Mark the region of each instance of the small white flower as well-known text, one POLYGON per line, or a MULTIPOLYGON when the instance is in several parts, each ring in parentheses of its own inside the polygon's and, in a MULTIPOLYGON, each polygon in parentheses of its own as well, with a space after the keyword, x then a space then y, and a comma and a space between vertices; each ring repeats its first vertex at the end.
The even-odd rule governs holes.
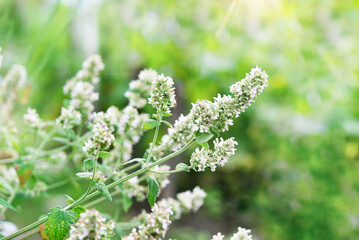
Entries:
POLYGON ((60 125, 65 129, 70 129, 77 125, 79 125, 81 122, 81 113, 75 110, 73 106, 70 106, 68 109, 63 107, 61 108, 61 112, 60 116, 56 119, 56 124, 60 125))
POLYGON ((252 230, 248 230, 244 228, 238 227, 238 232, 233 235, 230 239, 231 240, 252 240, 252 236, 250 235, 251 231, 252 230))
POLYGON ((223 240, 225 236, 223 235, 219 232, 218 234, 217 232, 217 234, 213 236, 211 240, 223 240))
POLYGON ((33 128, 37 128, 40 129, 44 127, 45 127, 45 123, 40 119, 39 115, 36 111, 35 109, 29 108, 28 107, 27 112, 23 117, 26 124, 33 128))
POLYGON ((148 98, 149 104, 150 104, 156 109, 158 113, 163 114, 169 114, 171 108, 175 107, 176 104, 173 79, 170 77, 166 77, 162 74, 161 73, 152 83, 150 95, 150 98, 148 98))

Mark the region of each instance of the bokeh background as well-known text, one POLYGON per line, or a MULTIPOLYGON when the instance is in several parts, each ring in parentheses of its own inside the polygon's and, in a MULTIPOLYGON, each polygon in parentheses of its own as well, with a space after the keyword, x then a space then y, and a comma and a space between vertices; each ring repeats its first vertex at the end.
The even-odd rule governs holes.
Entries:
MULTIPOLYGON (((130 80, 135 79, 140 69, 151 68, 175 78, 179 105, 175 111, 175 116, 189 111, 190 103, 199 99, 210 99, 220 93, 228 93, 230 85, 244 77, 251 67, 259 65, 270 75, 270 85, 252 106, 237 120, 227 136, 234 136, 239 143, 238 151, 229 164, 215 172, 180 174, 172 179, 172 186, 163 194, 170 195, 199 185, 209 193, 205 205, 197 214, 187 216, 172 225, 169 235, 178 239, 208 239, 218 231, 228 235, 239 226, 250 228, 258 239, 268 240, 359 239, 359 126, 359 1, 311 0, 294 1, 278 0, 247 1, 243 0, 189 0, 175 1, 105 0, 101 1, 89 0, 20 0, 14 1, 0 0, 0 45, 3 49, 4 59, 2 74, 14 63, 24 64, 28 71, 27 93, 17 110, 21 115, 28 105, 37 109, 44 119, 53 119, 58 115, 64 98, 61 86, 79 70, 83 60, 92 53, 101 53, 106 67, 102 75, 99 89, 100 99, 96 107, 99 112, 111 105, 122 107, 128 103, 124 95, 130 80)), ((17 220, 24 225, 36 220, 43 207, 41 199, 35 199, 17 220)), ((145 148, 151 136, 147 134, 139 149, 145 148)), ((67 190, 63 188, 51 193, 63 195, 67 190)))

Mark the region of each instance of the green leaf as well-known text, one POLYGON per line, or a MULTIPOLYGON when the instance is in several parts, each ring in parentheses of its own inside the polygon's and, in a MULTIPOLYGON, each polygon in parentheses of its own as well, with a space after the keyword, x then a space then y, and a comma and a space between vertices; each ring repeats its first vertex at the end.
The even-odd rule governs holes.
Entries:
POLYGON ((96 162, 92 159, 88 159, 84 161, 85 170, 87 171, 93 168, 96 162))
POLYGON ((150 120, 145 121, 142 129, 143 130, 145 131, 150 130, 158 126, 160 126, 160 122, 156 120, 152 119, 148 119, 150 120))
POLYGON ((172 114, 170 113, 165 113, 164 116, 167 117, 172 116, 172 114))
POLYGON ((106 189, 106 184, 105 186, 104 182, 98 181, 100 182, 97 182, 96 186, 97 190, 99 190, 101 194, 107 198, 108 200, 112 201, 112 198, 107 188, 106 189))
POLYGON ((1 198, 0 199, 0 204, 7 208, 8 208, 16 212, 18 212, 18 210, 13 206, 5 200, 1 198))
POLYGON ((181 171, 191 172, 190 171, 189 166, 187 164, 183 163, 179 163, 176 167, 176 170, 181 171))
POLYGON ((209 146, 207 142, 203 142, 205 143, 200 143, 200 145, 208 151, 209 150, 209 146))
POLYGON ((91 179, 92 175, 90 172, 78 172, 80 173, 76 173, 76 175, 77 177, 91 179))
POLYGON ((107 158, 111 156, 112 154, 109 152, 104 151, 100 151, 98 156, 104 159, 105 158, 107 158))
POLYGON ((67 204, 69 205, 73 203, 74 202, 76 201, 71 197, 70 196, 65 194, 67 204))
POLYGON ((173 128, 172 124, 167 121, 163 120, 160 122, 162 122, 171 128, 173 128))
POLYGON ((146 180, 148 184, 149 189, 148 191, 147 198, 151 206, 153 206, 155 202, 159 192, 159 185, 155 179, 147 175, 146 180))
POLYGON ((77 217, 79 217, 81 213, 85 212, 86 210, 86 208, 80 205, 77 206, 72 210, 77 213, 77 217))
POLYGON ((208 142, 214 135, 210 133, 204 132, 203 133, 199 132, 196 135, 196 142, 199 144, 206 142, 208 142))
POLYGON ((77 213, 71 210, 67 211, 62 210, 60 206, 55 206, 54 208, 50 209, 50 211, 48 215, 48 220, 45 226, 45 234, 52 240, 63 240, 69 232, 71 224, 75 223, 77 217, 77 213))

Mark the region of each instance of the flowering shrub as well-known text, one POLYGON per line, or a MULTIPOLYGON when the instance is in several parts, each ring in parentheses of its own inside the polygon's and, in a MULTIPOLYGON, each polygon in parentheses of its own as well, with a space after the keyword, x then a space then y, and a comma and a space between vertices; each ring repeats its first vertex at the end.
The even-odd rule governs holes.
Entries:
MULTIPOLYGON (((0 136, 2 141, 11 139, 9 144, 2 146, 0 158, 0 186, 1 208, 0 219, 4 216, 6 209, 17 210, 11 203, 17 192, 22 191, 27 195, 34 196, 41 194, 50 188, 46 182, 38 179, 37 175, 50 169, 55 172, 67 169, 66 164, 71 162, 71 168, 75 169, 77 177, 88 181, 88 187, 77 200, 65 194, 68 205, 63 207, 57 206, 52 208, 47 216, 28 226, 2 238, 10 239, 36 229, 40 231, 44 239, 111 239, 123 224, 104 217, 96 209, 90 208, 96 203, 106 200, 118 199, 125 212, 130 208, 133 201, 143 201, 146 197, 152 208, 150 213, 143 212, 127 224, 133 228, 121 237, 128 240, 147 239, 164 239, 171 223, 187 213, 196 212, 203 204, 206 194, 200 187, 177 194, 177 199, 169 198, 156 201, 160 191, 169 184, 168 175, 176 172, 203 171, 208 167, 213 172, 217 167, 225 165, 234 154, 237 143, 234 138, 224 139, 219 134, 228 130, 233 123, 233 118, 237 117, 249 106, 268 84, 268 75, 258 67, 252 69, 246 77, 229 88, 232 95, 219 95, 212 100, 202 100, 194 103, 188 115, 181 115, 173 126, 164 119, 171 115, 171 109, 176 106, 174 83, 172 79, 151 69, 147 69, 140 72, 137 80, 131 81, 129 90, 125 94, 129 101, 129 105, 121 110, 114 106, 109 107, 105 112, 95 112, 94 102, 100 98, 95 88, 99 81, 99 73, 105 68, 100 55, 94 55, 85 60, 80 71, 66 83, 63 89, 68 98, 64 103, 59 116, 53 121, 43 121, 35 109, 29 108, 23 118, 29 129, 38 141, 34 141, 34 146, 22 150, 14 146, 19 142, 18 131, 11 117, 18 91, 26 80, 26 70, 21 66, 15 65, 5 77, 0 86, 0 95, 3 118, 0 136), (154 129, 153 140, 141 158, 132 158, 133 146, 138 143, 143 133, 154 129), (165 163, 187 150, 193 150, 189 163, 180 163, 172 170, 165 163), (168 125, 167 133, 158 142, 159 128, 168 125), (149 103, 154 109, 154 114, 143 113, 142 108, 149 103), (47 147, 51 141, 59 146, 52 148, 47 147)), ((250 230, 238 228, 238 232, 231 236, 231 240, 251 240, 250 230)), ((224 239, 223 235, 219 232, 211 239, 224 239)))

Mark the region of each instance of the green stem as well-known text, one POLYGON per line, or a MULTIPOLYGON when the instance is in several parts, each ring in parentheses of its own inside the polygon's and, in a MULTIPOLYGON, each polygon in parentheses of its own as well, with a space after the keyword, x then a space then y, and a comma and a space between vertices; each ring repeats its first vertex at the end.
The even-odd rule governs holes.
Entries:
MULTIPOLYGON (((7 201, 10 205, 11 203, 15 197, 19 189, 19 186, 16 186, 16 187, 9 197, 7 201)), ((4 206, 0 213, 0 222, 3 219, 7 209, 8 208, 4 206)))
MULTIPOLYGON (((119 184, 124 182, 134 177, 143 173, 144 173, 150 169, 175 157, 179 155, 189 148, 194 142, 194 138, 192 138, 188 143, 176 152, 170 154, 163 158, 162 158, 151 164, 146 168, 143 168, 136 171, 123 178, 117 180, 112 183, 107 185, 107 189, 113 188, 119 184)), ((47 217, 45 217, 33 223, 6 237, 1 239, 2 240, 9 240, 26 232, 30 230, 39 226, 47 221, 47 217)), ((72 209, 83 202, 84 201, 88 200, 96 196, 101 192, 97 191, 96 191, 84 197, 82 197, 71 204, 63 208, 64 211, 72 209)))
MULTIPOLYGON (((156 126, 155 131, 154 137, 152 142, 148 156, 146 162, 146 166, 147 166, 152 156, 153 150, 156 143, 159 131, 159 126, 156 126)), ((160 116, 159 122, 163 121, 162 120, 160 116)))

